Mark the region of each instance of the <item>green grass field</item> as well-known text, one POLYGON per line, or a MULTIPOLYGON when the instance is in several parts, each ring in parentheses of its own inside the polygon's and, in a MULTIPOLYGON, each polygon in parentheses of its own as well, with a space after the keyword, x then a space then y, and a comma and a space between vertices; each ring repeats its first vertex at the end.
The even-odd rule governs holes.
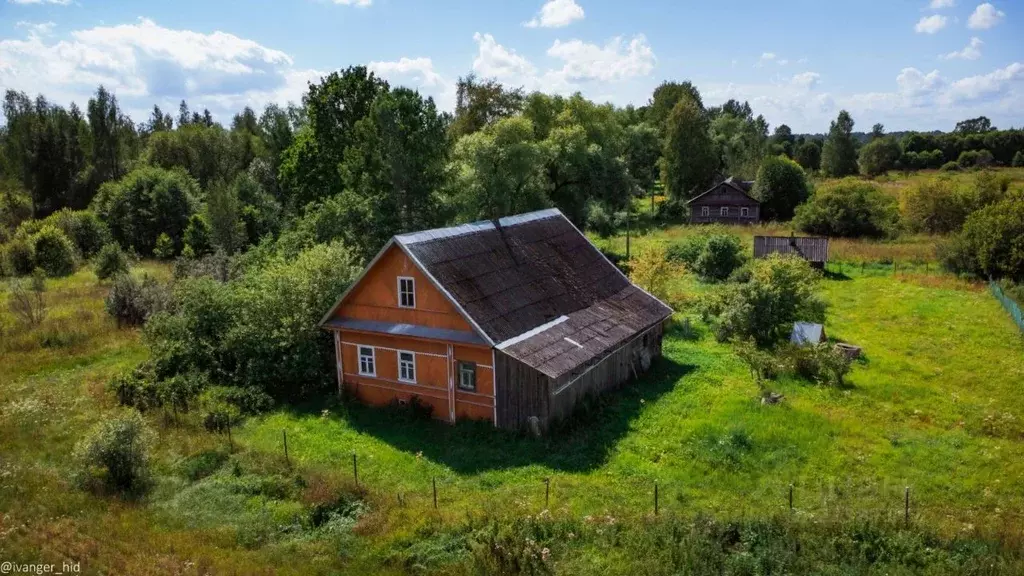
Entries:
MULTIPOLYGON (((138 331, 118 329, 101 308, 106 288, 85 268, 68 279, 48 281, 49 318, 41 327, 25 331, 6 309, 7 292, 0 292, 0 559, 56 561, 79 558, 89 573, 180 574, 225 573, 361 573, 414 571, 404 559, 420 547, 454 551, 466 520, 483 516, 517 522, 545 510, 545 478, 550 478, 550 515, 566 526, 593 526, 589 516, 657 532, 652 515, 655 482, 663 520, 706 514, 716 518, 766 519, 788 514, 788 491, 793 485, 795 521, 805 526, 870 518, 894 524, 903 520, 905 487, 910 487, 912 526, 944 538, 979 538, 1024 543, 1024 415, 1020 400, 1024 378, 1024 338, 985 287, 937 273, 893 273, 891 268, 850 266, 823 282, 829 336, 862 346, 865 353, 840 391, 786 378, 770 385, 786 397, 779 406, 761 406, 755 382, 728 345, 715 342, 690 309, 698 338, 667 335, 664 356, 647 376, 590 407, 550 438, 522 438, 473 422, 451 426, 328 399, 250 419, 232 434, 236 454, 228 456, 227 437, 206 433, 190 414, 175 422, 160 413, 148 415, 159 436, 155 460, 157 484, 145 500, 129 502, 81 493, 69 485, 71 450, 92 424, 120 410, 104 383, 147 355, 138 331), (308 510, 329 503, 337 512, 339 492, 358 496, 327 522, 308 522, 308 510), (78 336, 55 342, 42 336, 52 330, 74 331, 78 336), (360 490, 352 482, 352 453, 358 456, 360 490), (284 461, 282 432, 288 433, 289 463, 284 461), (438 511, 433 510, 433 480, 438 487, 438 511)), ((606 542, 601 529, 559 550, 562 573, 630 573, 650 552, 627 539, 606 542)), ((640 245, 688 233, 684 227, 640 238, 640 245)), ((708 289, 687 276, 676 282, 690 294, 708 289)), ((423 570, 446 566, 444 553, 433 551, 423 570)), ((144 264, 150 273, 168 274, 164 265, 144 264)), ((1002 573, 1022 567, 1020 554, 1002 573)), ((668 568, 652 566, 639 573, 660 573, 668 568)), ((606 246, 618 251, 620 239, 609 239, 606 246)))

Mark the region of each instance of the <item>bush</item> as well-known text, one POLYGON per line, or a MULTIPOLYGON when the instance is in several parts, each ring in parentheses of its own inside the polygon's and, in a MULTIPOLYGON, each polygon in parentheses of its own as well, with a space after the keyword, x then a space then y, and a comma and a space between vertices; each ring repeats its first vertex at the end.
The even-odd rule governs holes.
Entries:
POLYGON ((601 238, 607 238, 611 236, 615 233, 615 223, 612 217, 601 203, 597 202, 589 202, 587 209, 587 229, 592 230, 598 234, 601 238))
POLYGON ((731 234, 715 234, 708 237, 704 247, 693 266, 694 271, 703 279, 711 281, 723 281, 729 278, 732 273, 744 263, 743 247, 739 237, 731 234))
POLYGON ((75 476, 76 484, 83 489, 103 488, 126 495, 139 495, 145 492, 149 485, 150 471, 149 451, 153 441, 154 435, 138 412, 133 410, 117 418, 106 419, 95 426, 87 436, 75 448, 74 457, 77 467, 75 476))
POLYGON ((802 258, 790 255, 784 256, 773 254, 767 258, 756 260, 750 265, 750 279, 745 283, 727 286, 706 296, 704 300, 702 314, 705 320, 711 323, 719 340, 723 341, 734 338, 751 339, 759 346, 769 346, 787 337, 790 333, 794 321, 822 322, 824 318, 825 303, 815 294, 820 275, 802 258))
POLYGON ((963 169, 975 167, 986 167, 991 166, 994 162, 994 157, 990 151, 986 150, 968 150, 961 153, 957 161, 958 166, 963 169))
POLYGON ((110 242, 111 238, 108 227, 104 224, 94 212, 86 210, 75 211, 65 208, 48 216, 44 222, 51 223, 65 233, 75 246, 78 254, 85 258, 89 258, 96 254, 104 245, 110 242))
POLYGON ((755 184, 752 193, 754 197, 761 201, 761 213, 762 219, 784 221, 792 219, 796 207, 807 199, 809 195, 809 189, 805 173, 799 164, 783 156, 765 158, 758 171, 755 184))
POLYGON ((953 272, 971 274, 984 278, 1006 278, 1018 282, 1024 281, 1024 193, 1017 191, 1001 201, 983 208, 971 214, 965 222, 962 231, 941 247, 940 256, 945 267, 953 272))
POLYGON ((155 257, 162 260, 169 260, 175 257, 175 249, 174 242, 167 233, 163 233, 157 238, 153 253, 155 257))
POLYGON ((99 280, 105 280, 119 275, 128 273, 129 269, 129 265, 128 258, 117 244, 113 243, 109 243, 100 250, 95 260, 95 272, 99 280))
POLYGON ((45 289, 45 272, 38 268, 33 271, 32 282, 27 290, 22 280, 15 280, 11 282, 9 290, 8 307, 15 316, 24 323, 30 326, 38 326, 45 319, 47 312, 43 293, 45 289))
POLYGON ((823 187, 811 196, 810 200, 796 209, 795 223, 799 229, 809 233, 829 236, 878 238, 896 235, 899 215, 896 200, 885 194, 876 184, 850 179, 845 179, 833 185, 823 187))
POLYGON ((669 285, 673 276, 682 272, 667 257, 667 250, 661 245, 650 245, 639 250, 630 265, 630 280, 647 292, 664 302, 669 302, 672 296, 669 292, 669 285))
POLYGON ((666 258, 671 261, 677 263, 682 264, 692 269, 706 246, 709 235, 703 234, 699 234, 685 237, 682 240, 669 245, 666 251, 666 258))
POLYGON ((31 273, 35 266, 35 257, 34 244, 30 242, 27 238, 15 236, 5 247, 3 256, 6 262, 5 267, 9 274, 17 276, 22 276, 31 273))
POLYGON ((961 168, 959 164, 953 160, 942 165, 940 169, 942 171, 950 172, 959 171, 961 168))
POLYGON ((211 249, 210 229, 206 219, 200 212, 191 216, 184 233, 184 242, 185 250, 191 250, 191 257, 201 257, 210 253, 211 249))
POLYGON ((862 147, 859 153, 859 167, 861 174, 870 177, 877 176, 895 168, 901 157, 901 149, 895 138, 889 137, 882 137, 874 140, 862 147))
POLYGON ((145 274, 141 282, 131 275, 126 273, 117 276, 105 299, 105 310, 117 320, 119 326, 138 326, 143 324, 153 315, 168 308, 170 304, 170 296, 166 288, 154 278, 145 274))
POLYGON ((1014 167, 1024 167, 1024 151, 1017 151, 1013 157, 1011 165, 1014 167))
POLYGON ((58 277, 70 275, 74 272, 76 262, 75 247, 65 234, 55 227, 46 225, 30 239, 33 244, 35 259, 35 265, 41 268, 51 277, 58 277))
POLYGON ((122 406, 131 407, 143 412, 161 406, 161 400, 152 364, 144 363, 131 370, 120 373, 110 380, 108 387, 122 406))
POLYGON ((669 198, 657 205, 657 219, 662 222, 666 222, 673 223, 685 221, 689 215, 689 206, 681 199, 669 198))
POLYGON ((100 218, 108 224, 112 235, 122 246, 131 247, 139 253, 147 256, 153 254, 160 236, 166 234, 172 242, 176 252, 182 245, 184 232, 192 215, 196 212, 199 189, 197 183, 182 170, 169 170, 148 166, 133 171, 120 180, 103 184, 93 202, 93 208, 100 218))
POLYGON ((274 255, 260 268, 224 284, 208 278, 187 279, 178 283, 174 294, 175 312, 155 315, 146 325, 146 338, 159 377, 164 378, 191 371, 208 373, 214 381, 259 391, 275 398, 296 398, 330 384, 334 379, 332 339, 317 327, 318 320, 361 270, 350 253, 339 244, 317 246, 290 260, 274 255))
POLYGON ((798 375, 821 385, 833 387, 842 387, 845 383, 845 375, 849 372, 852 362, 846 354, 829 342, 823 342, 812 346, 789 346, 783 356, 792 364, 793 371, 798 375))
POLYGON ((968 197, 958 191, 947 178, 929 180, 911 187, 905 192, 902 200, 904 221, 910 230, 934 233, 949 233, 960 229, 972 208, 968 197))

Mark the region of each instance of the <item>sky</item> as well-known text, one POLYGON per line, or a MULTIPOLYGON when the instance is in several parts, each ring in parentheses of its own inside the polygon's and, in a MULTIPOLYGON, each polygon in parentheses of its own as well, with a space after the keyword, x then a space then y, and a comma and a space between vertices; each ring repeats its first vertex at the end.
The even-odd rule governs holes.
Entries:
POLYGON ((192 109, 208 108, 221 123, 247 105, 259 110, 268 103, 300 102, 309 82, 351 65, 365 64, 393 84, 408 86, 434 98, 441 109, 454 109, 456 79, 470 73, 533 90, 565 94, 581 92, 590 99, 622 105, 646 105, 654 88, 664 80, 693 81, 708 106, 733 98, 746 101, 774 127, 785 122, 796 132, 824 133, 841 108, 849 111, 862 132, 881 122, 889 130, 951 130, 958 120, 986 114, 998 128, 1024 127, 1024 0, 782 0, 658 1, 584 0, 289 0, 285 1, 193 0, 0 0, 0 90, 15 89, 64 105, 77 102, 82 108, 100 83, 110 89, 136 121, 144 121, 155 103, 176 115, 179 100, 186 99, 192 109))

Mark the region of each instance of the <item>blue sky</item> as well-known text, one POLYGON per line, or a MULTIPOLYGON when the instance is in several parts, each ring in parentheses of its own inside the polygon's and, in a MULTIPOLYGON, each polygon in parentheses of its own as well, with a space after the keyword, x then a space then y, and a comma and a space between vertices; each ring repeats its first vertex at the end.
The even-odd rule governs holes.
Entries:
POLYGON ((471 71, 531 90, 565 93, 580 91, 594 100, 644 105, 655 86, 665 79, 694 81, 710 105, 732 98, 746 100, 774 126, 785 122, 798 132, 823 132, 841 108, 850 110, 862 131, 881 121, 889 129, 951 129, 959 119, 985 114, 999 127, 1024 127, 1024 3, 1018 0, 750 1, 731 2, 571 0, 470 1, 355 0, 223 1, 0 0, 0 88, 42 93, 59 103, 84 102, 100 82, 115 92, 125 108, 141 121, 154 103, 173 111, 182 97, 194 108, 208 107, 222 122, 243 106, 300 100, 308 81, 353 64, 367 64, 394 83, 408 85, 434 97, 443 109, 454 106, 454 81, 471 71))

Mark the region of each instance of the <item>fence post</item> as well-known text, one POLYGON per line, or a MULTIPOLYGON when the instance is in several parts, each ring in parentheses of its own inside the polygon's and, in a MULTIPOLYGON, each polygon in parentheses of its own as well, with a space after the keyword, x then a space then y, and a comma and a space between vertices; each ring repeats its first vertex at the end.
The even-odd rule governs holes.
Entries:
POLYGON ((231 431, 231 427, 230 422, 227 427, 227 434, 229 442, 229 452, 233 454, 234 450, 233 441, 231 431))
POLYGON ((290 467, 290 461, 288 451, 287 435, 286 430, 282 430, 283 441, 284 453, 286 462, 290 467))
POLYGON ((432 477, 433 495, 433 504, 435 511, 438 507, 437 498, 437 496, 436 477, 432 477))
POLYGON ((910 493, 909 486, 905 486, 905 525, 909 526, 909 505, 910 493))
POLYGON ((357 464, 357 454, 353 451, 352 458, 353 472, 355 484, 358 489, 359 487, 358 469, 357 464))
POLYGON ((654 514, 657 516, 659 513, 659 496, 658 483, 659 482, 655 481, 654 486, 654 514))
POLYGON ((794 485, 791 483, 789 486, 789 508, 791 512, 793 509, 793 499, 794 485))
POLYGON ((545 509, 549 508, 550 481, 550 477, 546 477, 544 480, 545 484, 545 509))

